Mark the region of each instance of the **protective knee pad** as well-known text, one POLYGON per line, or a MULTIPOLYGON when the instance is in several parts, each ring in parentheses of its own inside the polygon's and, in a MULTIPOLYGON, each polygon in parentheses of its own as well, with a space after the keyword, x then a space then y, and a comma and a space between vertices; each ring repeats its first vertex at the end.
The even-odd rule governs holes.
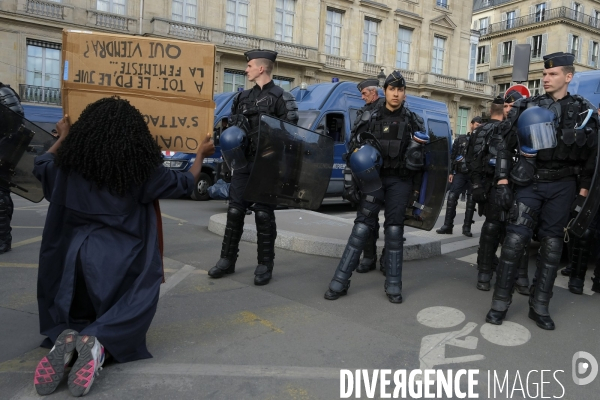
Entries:
POLYGON ((486 220, 483 225, 480 236, 480 245, 478 251, 477 264, 478 262, 478 271, 485 273, 490 273, 493 269, 493 263, 495 252, 497 248, 502 227, 500 222, 486 220))
POLYGON ((520 259, 519 264, 517 279, 517 284, 520 286, 529 286, 528 272, 529 254, 528 247, 525 247, 523 254, 520 259))
POLYGON ((404 229, 403 226, 397 225, 390 226, 385 229, 385 249, 384 261, 386 268, 386 276, 385 287, 386 293, 393 295, 401 294, 402 273, 403 257, 403 240, 402 238, 404 229))
POLYGON ((349 239, 329 287, 333 291, 340 292, 346 288, 348 284, 348 281, 352 274, 352 271, 358 266, 360 255, 369 239, 370 233, 369 227, 366 224, 358 222, 360 223, 355 223, 349 239))
POLYGON ((258 263, 264 265, 271 266, 274 258, 274 242, 275 238, 273 234, 273 228, 272 224, 274 219, 274 213, 263 210, 255 210, 255 218, 257 233, 257 247, 258 263))
POLYGON ((245 216, 245 212, 242 210, 235 207, 229 207, 227 214, 227 221, 222 246, 221 257, 235 262, 237 258, 239 241, 240 241, 242 235, 245 216))
POLYGON ((581 237, 575 237, 573 240, 571 263, 571 272, 570 277, 581 281, 578 286, 583 286, 583 282, 587 271, 588 257, 591 249, 592 241, 594 234, 593 230, 587 229, 581 237))
POLYGON ((448 206, 451 206, 455 208, 457 206, 459 197, 459 194, 451 191, 448 193, 447 202, 448 206))
POLYGON ((504 241, 502 248, 501 256, 497 268, 497 274, 492 303, 492 309, 499 311, 503 311, 507 309, 512 299, 512 292, 517 275, 518 268, 520 264, 520 260, 525 248, 528 244, 527 239, 522 236, 512 232, 508 232, 504 241))
POLYGON ((458 202, 459 195, 458 194, 453 192, 449 192, 448 194, 447 203, 447 207, 444 224, 449 226, 453 226, 453 222, 456 215, 456 209, 458 202))

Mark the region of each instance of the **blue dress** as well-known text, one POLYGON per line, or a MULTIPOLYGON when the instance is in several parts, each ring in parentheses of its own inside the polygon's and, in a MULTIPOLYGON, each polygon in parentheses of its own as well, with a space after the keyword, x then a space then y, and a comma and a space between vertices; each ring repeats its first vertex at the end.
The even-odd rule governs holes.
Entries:
POLYGON ((193 174, 172 171, 160 165, 148 180, 140 187, 131 188, 125 196, 115 195, 74 173, 67 174, 55 165, 53 154, 47 153, 35 159, 34 174, 42 183, 45 198, 50 202, 40 250, 37 292, 41 335, 47 336, 52 343, 65 328, 73 328, 82 334, 96 336, 110 354, 120 363, 152 357, 146 346, 146 334, 156 311, 163 274, 154 201, 161 198, 178 198, 191 193, 194 186, 193 174), (83 274, 92 310, 96 317, 95 322, 74 320, 70 315, 78 265, 83 274))

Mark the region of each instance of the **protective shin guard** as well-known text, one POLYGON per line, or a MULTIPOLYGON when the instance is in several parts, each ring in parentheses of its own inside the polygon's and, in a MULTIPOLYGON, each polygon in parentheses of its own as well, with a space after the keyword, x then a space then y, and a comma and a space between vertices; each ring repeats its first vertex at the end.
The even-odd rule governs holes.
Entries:
POLYGON ((486 220, 482 227, 477 259, 478 275, 477 289, 486 291, 490 291, 494 267, 494 258, 498 243, 499 237, 501 230, 501 226, 499 222, 486 220))
POLYGON ((475 210, 476 202, 472 199, 472 195, 468 195, 467 197, 465 214, 465 218, 462 231, 463 235, 469 237, 473 236, 471 232, 471 226, 474 222, 473 217, 475 210))
POLYGON ((350 284, 349 280, 353 271, 358 264, 360 255, 367 243, 370 233, 369 227, 363 223, 355 223, 352 232, 329 287, 329 289, 325 295, 325 299, 335 300, 341 295, 345 295, 350 284))
POLYGON ((363 257, 359 265, 356 269, 356 272, 361 273, 365 273, 375 269, 376 267, 377 260, 376 243, 377 239, 373 233, 371 233, 365 247, 363 251, 363 257))
POLYGON ((13 211, 13 204, 12 200, 10 196, 10 192, 6 192, 2 189, 0 192, 0 254, 4 253, 11 250, 12 237, 11 232, 11 222, 13 211))
POLYGON ((528 247, 526 247, 523 254, 520 259, 518 272, 517 279, 515 284, 515 288, 518 293, 524 295, 530 295, 529 289, 528 268, 529 258, 529 254, 528 247))
POLYGON ((444 224, 440 229, 436 230, 436 233, 441 234, 452 234, 453 226, 454 219, 456 215, 456 209, 458 202, 458 194, 453 192, 449 192, 447 199, 447 207, 444 224))
POLYGON ((403 255, 403 242, 402 238, 404 229, 402 225, 393 225, 395 226, 390 226, 385 229, 385 249, 386 247, 384 263, 386 267, 386 271, 385 291, 390 302, 395 303, 402 303, 402 277, 403 255))
POLYGON ((224 237, 223 240, 220 260, 217 262, 216 266, 209 270, 208 275, 213 278, 220 278, 226 274, 232 274, 235 270, 235 265, 238 255, 238 250, 239 242, 242 236, 245 216, 245 212, 235 207, 229 207, 227 215, 227 219, 224 237))
POLYGON ((592 243, 592 239, 594 234, 592 230, 587 229, 581 237, 575 237, 573 241, 570 274, 568 286, 569 291, 575 294, 582 294, 588 265, 588 257, 592 243))
POLYGON ((255 213, 255 218, 257 233, 257 258, 258 264, 255 271, 255 277, 254 281, 255 285, 265 285, 271 280, 274 261, 274 244, 276 236, 276 231, 274 227, 274 215, 273 211, 269 212, 262 210, 257 210, 255 213))
POLYGON ((497 276, 492 301, 491 309, 486 318, 487 322, 498 325, 501 324, 512 301, 512 294, 517 273, 521 257, 527 244, 525 238, 515 233, 508 232, 504 241, 500 258, 497 268, 497 276))
POLYGON ((546 237, 541 240, 541 245, 539 252, 535 277, 530 295, 529 304, 530 308, 529 317, 534 320, 541 329, 552 330, 556 327, 549 314, 549 303, 553 293, 552 291, 557 274, 562 251, 563 242, 563 238, 554 238, 546 237))

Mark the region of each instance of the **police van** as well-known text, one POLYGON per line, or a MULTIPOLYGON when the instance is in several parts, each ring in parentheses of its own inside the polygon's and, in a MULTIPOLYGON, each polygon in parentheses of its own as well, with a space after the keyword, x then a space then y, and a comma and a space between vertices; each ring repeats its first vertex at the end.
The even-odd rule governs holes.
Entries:
POLYGON ((577 94, 587 99, 597 108, 600 104, 600 71, 587 71, 583 72, 579 72, 575 73, 571 82, 569 83, 568 90, 570 94, 577 94))

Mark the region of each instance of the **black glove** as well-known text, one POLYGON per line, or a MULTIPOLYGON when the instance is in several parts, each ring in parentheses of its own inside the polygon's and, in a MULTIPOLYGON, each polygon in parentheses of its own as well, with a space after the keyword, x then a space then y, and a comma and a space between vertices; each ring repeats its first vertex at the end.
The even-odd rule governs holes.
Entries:
POLYGON ((473 200, 477 203, 483 203, 487 201, 487 194, 483 186, 479 184, 474 184, 472 188, 472 196, 473 200))
POLYGON ((361 194, 355 181, 354 180, 349 167, 345 167, 344 172, 344 189, 342 194, 342 198, 348 201, 353 204, 359 204, 361 199, 361 194))
POLYGON ((250 131, 250 126, 248 120, 244 115, 240 114, 233 114, 229 116, 228 121, 228 125, 231 126, 236 126, 243 130, 248 134, 250 131))
POLYGON ((578 194, 575 200, 572 205, 571 211, 577 214, 578 213, 580 212, 586 199, 587 198, 578 194))
POLYGON ((508 184, 503 184, 495 187, 494 203, 499 206, 506 210, 510 210, 513 204, 514 197, 512 188, 510 188, 508 184))

